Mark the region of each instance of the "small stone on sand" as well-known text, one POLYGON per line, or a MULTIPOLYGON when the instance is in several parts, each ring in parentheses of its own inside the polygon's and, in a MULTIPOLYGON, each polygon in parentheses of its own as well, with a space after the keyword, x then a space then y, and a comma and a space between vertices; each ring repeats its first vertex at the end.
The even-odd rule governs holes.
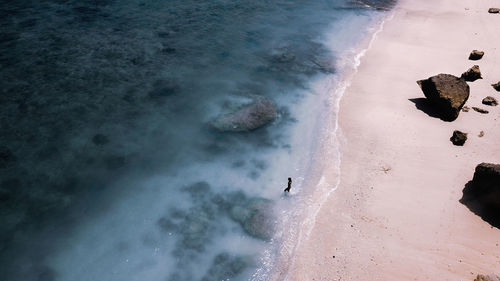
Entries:
POLYGON ((500 91, 500 81, 495 84, 491 84, 491 85, 495 90, 500 91))
POLYGON ((482 51, 474 50, 470 53, 469 58, 469 60, 478 60, 482 58, 484 54, 484 52, 482 51))
POLYGON ((492 96, 489 96, 485 97, 482 101, 483 104, 491 106, 496 106, 498 105, 498 101, 493 97, 492 96))
POLYGON ((490 111, 481 108, 475 107, 473 107, 471 108, 477 112, 484 114, 490 113, 488 112, 490 111))

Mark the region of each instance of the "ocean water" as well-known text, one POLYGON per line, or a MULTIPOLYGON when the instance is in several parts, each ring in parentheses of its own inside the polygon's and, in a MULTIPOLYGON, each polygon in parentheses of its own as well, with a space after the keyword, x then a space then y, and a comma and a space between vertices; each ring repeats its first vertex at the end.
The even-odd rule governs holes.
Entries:
MULTIPOLYGON (((286 231, 309 203, 305 198, 316 187, 307 185, 317 144, 331 138, 324 135, 326 121, 336 123, 328 113, 341 97, 344 74, 354 71, 365 42, 376 30, 393 5, 393 1, 309 0, 210 0, 91 0, 4 1, 0 6, 0 261, 0 279, 29 281, 148 280, 265 280, 270 278, 276 261, 296 243, 296 236, 286 231), (282 194, 289 176, 293 178, 292 193, 282 194)), ((321 183, 323 189, 333 190, 336 183, 321 183)), ((331 159, 333 166, 340 164, 337 155, 331 159)))

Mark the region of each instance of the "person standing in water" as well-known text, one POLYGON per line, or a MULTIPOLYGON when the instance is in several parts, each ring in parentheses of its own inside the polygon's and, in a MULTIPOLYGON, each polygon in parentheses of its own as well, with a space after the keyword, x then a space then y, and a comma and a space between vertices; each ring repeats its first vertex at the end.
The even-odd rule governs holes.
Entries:
POLYGON ((292 181, 292 180, 289 176, 288 181, 288 186, 285 190, 284 188, 284 192, 290 192, 292 181))

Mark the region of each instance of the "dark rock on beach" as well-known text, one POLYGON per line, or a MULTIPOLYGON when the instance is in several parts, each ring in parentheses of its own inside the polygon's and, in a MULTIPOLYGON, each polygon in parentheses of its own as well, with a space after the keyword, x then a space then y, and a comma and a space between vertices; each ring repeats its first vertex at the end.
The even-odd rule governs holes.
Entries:
POLYGON ((273 208, 272 201, 261 198, 253 198, 243 205, 238 205, 231 208, 230 213, 230 217, 241 225, 245 232, 253 237, 265 240, 270 240, 274 233, 275 227, 272 206, 273 208))
POLYGON ((270 100, 266 98, 258 96, 253 96, 251 103, 242 106, 232 112, 218 116, 209 125, 214 129, 221 132, 242 132, 255 130, 273 121, 277 116, 277 109, 274 103, 270 100))
POLYGON ((478 60, 482 58, 484 54, 484 52, 482 51, 474 50, 470 53, 469 58, 469 60, 478 60))
POLYGON ((491 84, 491 85, 495 90, 500 91, 500 81, 495 84, 491 84))
POLYGON ((441 119, 447 121, 452 121, 457 118, 461 109, 469 97, 470 88, 464 79, 448 74, 438 74, 440 75, 433 76, 427 79, 417 81, 427 99, 428 99, 433 107, 438 110, 441 119))
POLYGON ((488 12, 491 13, 500 13, 500 8, 489 8, 488 12))
POLYGON ((460 76, 466 80, 466 81, 471 82, 475 81, 478 79, 482 79, 481 73, 478 65, 475 65, 469 69, 460 76))
POLYGON ((475 281, 500 281, 500 277, 494 274, 486 275, 479 274, 474 280, 475 281))
POLYGON ((499 227, 500 225, 500 164, 482 163, 476 166, 473 178, 465 187, 463 191, 463 196, 460 202, 468 207, 472 211, 494 226, 499 227))
POLYGON ((465 112, 469 112, 470 108, 467 106, 463 106, 462 111, 465 112))
POLYGON ((498 102, 494 97, 488 96, 486 97, 482 100, 482 102, 483 104, 491 106, 497 106, 498 104, 498 102))
POLYGON ((476 107, 472 107, 473 110, 480 113, 484 114, 488 114, 489 112, 490 111, 480 108, 476 107))
POLYGON ((465 142, 467 139, 467 133, 464 133, 460 131, 456 130, 453 133, 452 138, 451 136, 450 140, 454 145, 459 146, 463 146, 465 142))

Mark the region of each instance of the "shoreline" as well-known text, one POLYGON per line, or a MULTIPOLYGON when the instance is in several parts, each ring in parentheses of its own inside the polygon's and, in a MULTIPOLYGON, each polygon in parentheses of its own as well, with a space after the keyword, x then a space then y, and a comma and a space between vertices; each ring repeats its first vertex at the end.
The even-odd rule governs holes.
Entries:
MULTIPOLYGON (((340 136, 341 132, 338 118, 340 102, 353 77, 357 73, 361 58, 365 55, 378 34, 382 31, 385 22, 393 16, 393 11, 384 11, 378 18, 374 18, 366 30, 366 36, 349 50, 341 54, 341 58, 351 58, 340 62, 341 66, 337 66, 342 74, 334 78, 328 77, 314 83, 314 92, 323 93, 327 96, 324 101, 326 110, 317 117, 315 132, 321 137, 311 144, 313 151, 304 180, 301 184, 299 192, 301 193, 294 203, 301 206, 294 216, 282 224, 286 232, 296 237, 280 242, 279 250, 280 254, 277 260, 273 262, 270 272, 270 280, 289 280, 289 268, 293 267, 295 253, 295 249, 299 247, 304 235, 308 236, 313 228, 315 218, 322 205, 337 188, 340 182, 341 147, 343 142, 340 136), (325 173, 326 163, 318 164, 324 156, 334 158, 333 162, 336 167, 336 176, 328 175, 328 181, 325 173)), ((257 278, 251 280, 261 280, 257 278)))
MULTIPOLYGON (((474 64, 480 65, 484 79, 470 83, 471 95, 466 105, 484 107, 479 101, 488 95, 500 98, 488 84, 500 81, 500 73, 495 67, 500 60, 500 54, 496 49, 500 40, 494 31, 500 19, 488 14, 487 9, 495 5, 494 1, 479 3, 444 0, 438 2, 422 1, 419 5, 403 0, 390 13, 394 16, 384 24, 384 30, 374 38, 340 101, 339 117, 341 145, 340 184, 332 196, 314 197, 313 205, 319 204, 317 218, 312 223, 312 230, 298 241, 289 273, 272 280, 428 280, 438 278, 449 280, 474 279, 476 274, 491 274, 500 266, 499 249, 500 231, 482 220, 458 202, 465 184, 471 179, 476 165, 482 162, 498 162, 500 151, 494 141, 500 139, 499 107, 488 107, 491 113, 484 115, 473 112, 462 112, 455 122, 444 122, 419 110, 411 99, 424 98, 415 81, 441 73, 458 75, 474 64), (455 128, 469 132, 469 141, 462 147, 454 147, 448 139, 455 128), (481 61, 468 61, 467 56, 473 49, 483 49, 487 54, 481 61), (481 138, 476 136, 483 129, 486 135, 481 138), (320 200, 327 201, 321 206, 320 200)), ((336 172, 328 168, 329 160, 324 156, 316 166, 315 171, 324 170, 326 182, 336 177, 336 172)), ((323 153, 315 152, 320 159, 323 153)), ((315 194, 322 190, 316 187, 315 194)))

